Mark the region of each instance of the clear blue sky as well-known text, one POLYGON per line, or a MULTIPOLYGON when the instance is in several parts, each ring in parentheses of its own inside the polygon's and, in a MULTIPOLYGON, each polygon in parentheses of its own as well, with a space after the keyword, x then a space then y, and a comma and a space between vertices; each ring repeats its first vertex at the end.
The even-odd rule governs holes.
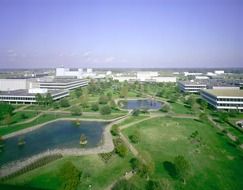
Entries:
POLYGON ((63 65, 67 67, 184 67, 243 67, 243 0, 118 0, 13 0, 0 0, 0 68, 29 68, 54 67, 63 65))

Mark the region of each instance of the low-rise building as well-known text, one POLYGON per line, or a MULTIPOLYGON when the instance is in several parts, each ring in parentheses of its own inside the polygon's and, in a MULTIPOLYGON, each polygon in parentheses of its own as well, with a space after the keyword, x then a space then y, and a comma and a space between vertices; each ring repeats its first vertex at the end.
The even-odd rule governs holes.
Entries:
POLYGON ((199 93, 201 89, 206 89, 207 85, 204 83, 197 82, 183 81, 179 81, 178 84, 178 86, 180 90, 181 91, 185 93, 199 93))
POLYGON ((232 109, 243 110, 243 90, 235 89, 205 89, 200 92, 202 98, 209 103, 209 104, 218 109, 228 109, 226 110, 232 109))
POLYGON ((44 96, 48 93, 50 93, 51 96, 54 101, 57 100, 58 100, 69 95, 69 91, 67 90, 56 90, 38 89, 30 89, 28 90, 24 89, 20 89, 22 90, 6 91, 1 91, 0 94, 0 101, 9 103, 20 104, 33 104, 37 102, 36 99, 36 94, 40 93, 43 97, 44 96))
POLYGON ((86 79, 73 79, 59 78, 55 78, 53 79, 44 79, 39 81, 39 84, 40 88, 49 89, 62 89, 69 90, 81 87, 87 86, 88 84, 88 80, 86 79))

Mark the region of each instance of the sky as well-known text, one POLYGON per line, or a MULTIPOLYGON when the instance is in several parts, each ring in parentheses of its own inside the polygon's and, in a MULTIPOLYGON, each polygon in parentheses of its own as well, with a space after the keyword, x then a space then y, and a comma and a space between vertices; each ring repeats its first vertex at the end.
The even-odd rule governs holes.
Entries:
POLYGON ((243 67, 243 0, 0 0, 0 68, 52 68, 62 66, 76 68, 88 67, 99 68, 174 68, 197 67, 203 68, 218 67, 243 67))

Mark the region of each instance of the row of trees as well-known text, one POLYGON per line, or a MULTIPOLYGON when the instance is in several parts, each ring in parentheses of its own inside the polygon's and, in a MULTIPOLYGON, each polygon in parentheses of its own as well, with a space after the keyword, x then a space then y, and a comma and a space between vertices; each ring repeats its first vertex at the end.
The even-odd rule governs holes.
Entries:
POLYGON ((45 94, 47 95, 42 95, 39 93, 38 93, 34 96, 36 97, 36 101, 38 105, 42 105, 46 106, 54 104, 53 103, 53 99, 50 93, 45 94))

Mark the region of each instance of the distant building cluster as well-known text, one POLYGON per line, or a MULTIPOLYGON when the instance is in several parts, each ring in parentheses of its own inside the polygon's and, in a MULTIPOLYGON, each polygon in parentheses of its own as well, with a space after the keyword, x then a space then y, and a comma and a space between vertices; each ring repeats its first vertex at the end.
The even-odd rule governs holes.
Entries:
POLYGON ((181 92, 188 93, 197 93, 201 95, 202 99, 203 99, 209 103, 207 104, 209 104, 217 109, 224 109, 231 110, 229 109, 239 110, 243 110, 243 92, 240 88, 242 87, 242 81, 230 80, 229 79, 225 80, 224 78, 220 77, 214 77, 217 76, 221 76, 225 74, 225 72, 221 70, 216 70, 218 71, 211 72, 207 72, 206 76, 203 75, 203 73, 191 73, 185 72, 184 75, 187 76, 195 76, 195 79, 193 80, 182 81, 178 81, 178 86, 181 92))

